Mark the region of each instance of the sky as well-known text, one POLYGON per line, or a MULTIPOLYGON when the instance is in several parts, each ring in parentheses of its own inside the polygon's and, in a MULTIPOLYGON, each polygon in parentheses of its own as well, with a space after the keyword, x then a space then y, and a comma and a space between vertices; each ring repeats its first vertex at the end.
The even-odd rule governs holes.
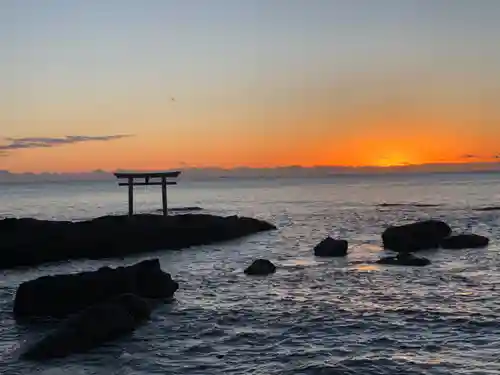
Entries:
POLYGON ((500 152, 500 51, 498 47, 500 4, 497 0, 248 0, 244 1, 224 0, 1 0, 0 11, 0 168, 16 172, 75 172, 99 169, 165 169, 181 167, 269 167, 287 165, 389 166, 409 164, 495 162, 500 152))

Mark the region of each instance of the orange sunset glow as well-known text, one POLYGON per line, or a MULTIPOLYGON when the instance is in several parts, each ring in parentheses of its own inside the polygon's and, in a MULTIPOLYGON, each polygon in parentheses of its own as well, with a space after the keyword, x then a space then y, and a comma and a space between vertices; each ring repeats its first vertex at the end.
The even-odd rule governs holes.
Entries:
POLYGON ((194 167, 271 167, 292 165, 311 166, 319 165, 388 167, 440 163, 496 163, 500 138, 498 95, 500 87, 498 68, 500 61, 493 30, 500 29, 490 11, 477 18, 476 8, 461 3, 444 14, 433 10, 437 5, 422 1, 415 9, 400 3, 391 15, 378 12, 377 6, 367 2, 365 7, 332 1, 281 7, 271 2, 251 2, 247 4, 223 2, 214 7, 198 4, 196 11, 185 2, 152 2, 140 9, 131 4, 115 7, 110 4, 66 5, 27 10, 13 2, 0 14, 0 25, 17 36, 14 43, 6 43, 2 53, 16 57, 0 67, 3 85, 0 89, 0 169, 15 172, 80 172, 101 169, 160 169, 194 167), (106 11, 116 15, 111 19, 101 17, 106 11), (350 23, 343 22, 343 13, 350 15, 350 23), (52 20, 65 19, 61 24, 52 20))

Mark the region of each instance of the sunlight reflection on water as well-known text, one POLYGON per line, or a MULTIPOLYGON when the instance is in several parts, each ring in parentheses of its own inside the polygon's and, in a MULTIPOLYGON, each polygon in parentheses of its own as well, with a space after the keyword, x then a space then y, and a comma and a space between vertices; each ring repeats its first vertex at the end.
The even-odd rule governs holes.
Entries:
POLYGON ((354 268, 359 271, 376 271, 380 270, 380 266, 375 264, 367 264, 363 265, 362 264, 358 265, 355 265, 354 268))

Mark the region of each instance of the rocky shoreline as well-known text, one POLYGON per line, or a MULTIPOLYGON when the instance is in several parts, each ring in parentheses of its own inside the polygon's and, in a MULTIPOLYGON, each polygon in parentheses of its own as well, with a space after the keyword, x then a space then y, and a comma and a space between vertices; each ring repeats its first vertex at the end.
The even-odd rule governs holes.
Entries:
POLYGON ((205 245, 234 239, 264 231, 276 229, 274 225, 263 221, 247 217, 233 216, 224 217, 205 214, 189 214, 166 216, 145 214, 130 216, 105 216, 80 222, 39 220, 30 218, 8 218, 0 220, 0 270, 23 266, 35 266, 43 263, 82 259, 99 259, 119 257, 159 250, 176 250, 199 245, 205 245))

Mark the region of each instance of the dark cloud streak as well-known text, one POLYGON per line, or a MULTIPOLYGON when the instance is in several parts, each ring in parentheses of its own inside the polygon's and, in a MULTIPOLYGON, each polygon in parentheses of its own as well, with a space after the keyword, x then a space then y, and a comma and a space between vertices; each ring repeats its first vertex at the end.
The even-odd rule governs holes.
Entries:
POLYGON ((492 155, 491 156, 485 155, 467 154, 465 154, 460 156, 461 159, 480 159, 489 160, 493 159, 498 160, 500 159, 500 154, 492 155))
POLYGON ((85 136, 75 135, 58 138, 48 137, 37 137, 9 138, 5 138, 8 143, 6 144, 0 145, 0 156, 7 156, 9 152, 17 150, 39 148, 49 148, 64 145, 96 141, 110 141, 128 137, 132 135, 124 134, 118 134, 116 135, 94 136, 85 136))

